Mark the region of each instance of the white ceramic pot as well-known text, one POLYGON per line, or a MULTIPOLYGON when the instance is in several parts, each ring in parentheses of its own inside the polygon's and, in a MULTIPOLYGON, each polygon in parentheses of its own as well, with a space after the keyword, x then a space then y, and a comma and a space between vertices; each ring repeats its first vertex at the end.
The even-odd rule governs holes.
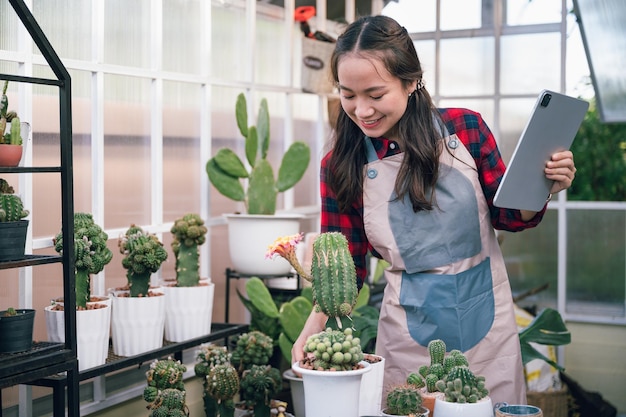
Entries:
POLYGON ((438 417, 493 417, 494 413, 492 402, 489 396, 474 403, 460 403, 448 402, 438 397, 435 401, 435 406, 434 413, 438 417))
POLYGON ((162 347, 163 343, 165 316, 165 300, 166 296, 162 293, 156 296, 142 297, 132 297, 118 296, 121 291, 113 291, 112 301, 111 328, 114 354, 121 356, 133 356, 162 347))
POLYGON ((283 373, 283 378, 289 381, 290 388, 292 401, 292 405, 294 412, 297 417, 306 417, 305 404, 304 389, 303 380, 300 376, 299 378, 290 368, 283 373))
MULTIPOLYGON (((79 372, 96 366, 104 365, 108 356, 109 346, 111 312, 112 310, 110 305, 104 304, 106 308, 101 308, 76 311, 76 323, 77 351, 79 372)), ((44 311, 49 342, 64 343, 65 339, 65 334, 64 311, 59 311, 53 310, 53 305, 45 307, 44 311)))
MULTIPOLYGON (((418 413, 414 414, 411 414, 411 416, 418 417, 429 417, 430 413, 429 409, 425 407, 421 407, 421 409, 418 413)), ((392 414, 388 414, 385 409, 380 412, 381 417, 382 416, 387 417, 409 417, 407 416, 399 416, 392 414)))
POLYGON ((300 232, 300 221, 304 216, 296 214, 272 215, 261 215, 231 214, 226 216, 228 227, 229 249, 233 269, 239 273, 251 275, 282 275, 289 274, 292 270, 291 265, 281 257, 277 256, 273 259, 266 259, 265 256, 268 248, 278 237, 296 234, 300 232))
POLYGON ((214 293, 215 284, 208 280, 200 280, 200 285, 195 287, 178 287, 167 285, 161 287, 165 295, 165 339, 174 342, 180 342, 209 334, 211 329, 214 293))
POLYGON ((294 363, 291 368, 294 372, 303 376, 306 415, 317 417, 359 417, 359 398, 362 376, 367 372, 371 372, 371 364, 361 361, 362 368, 357 370, 331 372, 305 369, 294 363))
POLYGON ((382 356, 373 354, 365 354, 365 358, 370 357, 379 361, 371 363, 371 371, 364 374, 362 378, 360 393, 359 408, 359 415, 362 416, 375 415, 381 410, 381 406, 383 393, 383 380, 384 376, 385 360, 382 356))

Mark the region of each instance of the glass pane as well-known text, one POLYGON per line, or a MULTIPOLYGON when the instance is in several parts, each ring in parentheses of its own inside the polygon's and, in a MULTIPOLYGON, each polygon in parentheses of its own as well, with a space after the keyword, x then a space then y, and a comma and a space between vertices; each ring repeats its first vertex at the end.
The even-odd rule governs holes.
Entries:
POLYGON ((187 83, 164 82, 163 95, 164 104, 163 113, 163 160, 164 182, 163 186, 164 198, 164 222, 173 221, 188 212, 200 212, 200 187, 201 175, 205 175, 204 166, 206 162, 200 159, 200 111, 202 100, 201 86, 187 83))
POLYGON ((105 227, 107 228, 122 227, 127 228, 131 223, 140 224, 149 224, 151 211, 151 183, 152 185, 150 158, 150 80, 136 78, 125 76, 105 75, 104 82, 105 99, 104 114, 104 135, 105 139, 104 160, 105 227))
POLYGON ((13 8, 8 1, 2 1, 0 4, 0 50, 15 51, 17 50, 17 44, 18 38, 16 35, 18 32, 18 27, 23 27, 13 8))
POLYGON ((104 61, 108 64, 113 64, 149 68, 151 63, 150 58, 150 39, 151 35, 150 20, 150 2, 118 0, 105 1, 104 39, 104 61))
POLYGON ((417 32, 427 32, 434 31, 436 27, 436 0, 422 0, 418 1, 412 0, 399 0, 397 1, 390 1, 383 9, 382 14, 393 18, 406 28, 410 33, 417 32))
POLYGON ((506 0, 506 23, 509 25, 522 25, 546 23, 557 23, 561 22, 561 0, 543 0, 539 1, 519 0, 506 0))
POLYGON ((626 215, 623 211, 593 210, 569 210, 567 219, 568 235, 567 272, 567 311, 576 314, 602 314, 606 316, 613 316, 624 317, 626 286, 626 215))
MULTIPOLYGON (((92 30, 93 26, 92 17, 91 2, 82 0, 35 0, 33 4, 33 13, 46 36, 58 55, 64 58, 87 60, 91 59, 92 30)), ((41 54, 35 46, 34 53, 41 54)))
POLYGON ((260 84, 289 85, 290 81, 287 76, 286 72, 287 68, 286 39, 285 26, 282 20, 258 18, 257 22, 255 42, 258 53, 255 54, 256 60, 256 68, 255 81, 260 84))
POLYGON ((503 36, 501 40, 501 93, 506 94, 517 94, 538 93, 543 89, 560 90, 560 70, 561 66, 560 37, 559 33, 545 33, 543 34, 532 34, 508 36, 503 36))
POLYGON ((481 18, 482 10, 482 4, 483 0, 441 0, 441 30, 449 30, 473 28, 478 28, 482 26, 481 18))
POLYGON ((203 53, 205 49, 203 41, 205 22, 201 21, 204 16, 202 4, 198 0, 179 2, 163 1, 163 69, 169 71, 201 74, 204 62, 207 58, 203 53))
POLYGON ((475 38, 451 39, 445 39, 441 41, 441 77, 440 81, 441 95, 479 95, 494 94, 494 38, 480 37, 475 38))
POLYGON ((500 103, 500 136, 496 138, 502 157, 507 165, 509 161, 518 142, 522 132, 531 114, 535 101, 534 99, 503 99, 500 103))
POLYGON ((581 97, 589 99, 595 95, 590 79, 590 72, 581 37, 579 26, 574 22, 569 33, 567 40, 566 71, 566 94, 576 97, 581 97))
MULTIPOLYGON (((211 17, 211 31, 212 41, 211 72, 214 77, 228 79, 245 80, 249 80, 251 75, 249 70, 251 61, 250 54, 246 49, 245 41, 246 37, 245 29, 246 27, 244 11, 238 8, 225 8, 216 6, 212 8, 211 17)), ((234 106, 235 101, 233 101, 233 110, 234 106)))
POLYGON ((521 307, 536 305, 555 307, 557 294, 557 211, 548 209, 540 226, 517 233, 503 232, 498 232, 502 241, 501 245, 514 297, 549 284, 548 288, 534 295, 526 297, 518 303, 521 307))

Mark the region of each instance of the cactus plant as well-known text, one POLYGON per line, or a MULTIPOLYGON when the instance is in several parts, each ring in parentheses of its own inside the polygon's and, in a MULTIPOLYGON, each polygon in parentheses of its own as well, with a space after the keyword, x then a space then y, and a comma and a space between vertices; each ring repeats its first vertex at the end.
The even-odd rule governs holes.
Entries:
POLYGON ((282 389, 282 377, 279 370, 268 365, 253 365, 242 373, 240 383, 241 395, 245 405, 249 408, 253 408, 255 417, 270 417, 271 399, 282 389))
MULTIPOLYGON (((74 249, 75 255, 76 307, 79 309, 87 309, 87 303, 90 299, 90 275, 100 273, 104 268, 112 259, 113 255, 111 250, 107 246, 108 236, 100 226, 96 224, 91 213, 74 213, 74 249)), ((63 251, 63 236, 61 231, 55 237, 53 241, 55 251, 62 255, 63 251)))
POLYGON ((231 362, 241 375, 245 370, 249 369, 254 365, 267 365, 273 353, 273 341, 271 337, 257 330, 240 334, 237 339, 236 345, 231 354, 231 362))
POLYGON ((185 391, 183 380, 183 375, 186 370, 186 366, 179 361, 170 358, 163 360, 156 360, 151 363, 150 368, 146 373, 147 385, 144 390, 143 397, 147 402, 155 402, 159 392, 165 389, 175 389, 181 391, 185 391))
POLYGON ((391 387, 386 397, 386 406, 385 413, 391 415, 403 416, 414 415, 419 415, 422 408, 422 398, 418 388, 410 384, 402 384, 391 387))
MULTIPOLYGON (((231 355, 225 347, 210 343, 201 345, 196 354, 197 361, 194 367, 194 371, 196 376, 200 377, 203 382, 203 402, 206 416, 213 416, 217 415, 218 405, 218 400, 210 396, 208 392, 209 386, 209 379, 207 378, 213 368, 219 365, 225 365, 232 367, 230 361, 231 355)), ((238 390, 238 384, 236 390, 238 390)))
POLYGON ((475 376, 466 365, 455 366, 448 374, 444 380, 439 380, 437 383, 438 390, 445 393, 445 400, 449 402, 468 403, 475 403, 488 395, 488 391, 485 385, 485 378, 481 376, 475 376))
MULTIPOLYGON (((311 364, 312 369, 323 370, 334 370, 338 371, 355 369, 359 362, 362 361, 364 356, 360 346, 360 341, 358 337, 353 337, 353 332, 351 328, 345 328, 343 331, 326 328, 325 330, 309 337, 306 342, 304 348, 304 352, 312 355, 311 364)), ((309 360, 307 357, 305 361, 309 360)))
POLYGON ((235 407, 233 397, 239 392, 240 386, 240 381, 238 371, 230 364, 219 364, 211 368, 206 378, 205 391, 205 395, 215 400, 217 407, 217 412, 220 417, 233 417, 235 407))
POLYGON ((0 222, 13 222, 21 220, 29 215, 29 211, 24 209, 22 200, 18 195, 12 194, 0 194, 0 222))
POLYGON ((8 97, 6 93, 8 86, 8 81, 5 81, 2 91, 2 95, 0 99, 0 144, 22 145, 21 129, 20 120, 15 111, 8 111, 8 97), (7 131, 7 126, 9 126, 9 131, 7 131))
POLYGON ((176 220, 170 231, 175 236, 172 245, 173 251, 176 257, 176 276, 177 286, 182 287, 190 287, 197 286, 200 280, 199 267, 199 251, 198 246, 202 245, 206 240, 207 229, 202 218, 197 214, 190 213, 176 220))
POLYGON ((273 169, 267 158, 270 139, 270 123, 268 107, 266 98, 261 100, 256 126, 248 126, 247 100, 244 94, 240 93, 237 98, 236 105, 236 121, 240 132, 245 139, 245 153, 247 162, 250 167, 250 172, 233 150, 226 148, 221 149, 206 163, 206 172, 211 183, 222 195, 233 200, 244 202, 248 214, 260 214, 271 215, 275 213, 278 193, 292 188, 303 176, 308 166, 310 159, 310 148, 306 143, 299 141, 292 143, 283 157, 279 169, 277 178, 275 178, 273 169), (242 180, 247 181, 247 189, 245 189, 242 180))
POLYGON ((120 253, 125 254, 121 264, 127 271, 128 284, 130 289, 130 296, 134 297, 147 296, 149 290, 151 273, 157 272, 161 265, 167 258, 167 253, 162 244, 156 235, 146 232, 140 227, 133 224, 127 230, 125 234, 119 238, 118 243, 120 253))
POLYGON ((161 391, 159 391, 154 401, 146 407, 151 410, 150 417, 189 417, 189 411, 185 403, 186 392, 170 388, 168 388, 161 391))
POLYGON ((287 260, 294 268, 300 276, 312 284, 313 298, 316 311, 325 313, 328 317, 337 318, 338 328, 342 326, 339 318, 349 316, 358 299, 358 291, 355 265, 349 249, 348 241, 341 232, 326 232, 318 235, 314 240, 311 273, 306 272, 300 264, 295 253, 295 248, 302 239, 302 234, 278 238, 269 248, 266 257, 271 258, 278 254, 287 260))

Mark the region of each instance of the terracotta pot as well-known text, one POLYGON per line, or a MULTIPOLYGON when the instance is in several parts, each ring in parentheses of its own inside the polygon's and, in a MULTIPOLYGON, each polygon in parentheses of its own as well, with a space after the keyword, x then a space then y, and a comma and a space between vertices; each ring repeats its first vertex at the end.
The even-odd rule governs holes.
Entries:
POLYGON ((0 144, 0 166, 5 167, 14 167, 18 166, 21 160, 23 151, 23 145, 0 144))

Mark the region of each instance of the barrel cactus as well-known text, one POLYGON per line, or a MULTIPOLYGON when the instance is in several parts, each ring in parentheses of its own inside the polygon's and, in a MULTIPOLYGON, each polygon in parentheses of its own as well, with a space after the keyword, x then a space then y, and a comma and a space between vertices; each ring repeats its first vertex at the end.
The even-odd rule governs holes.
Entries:
POLYGON ((474 403, 488 395, 488 391, 485 385, 485 377, 474 375, 468 367, 464 366, 455 366, 448 374, 445 379, 437 381, 437 387, 439 391, 444 392, 446 401, 450 402, 467 403, 474 403))
POLYGON ((189 411, 185 403, 186 392, 175 389, 169 388, 158 392, 158 394, 154 400, 147 408, 151 410, 150 417, 189 417, 189 411))
POLYGON ((226 148, 221 149, 206 163, 206 171, 209 179, 218 192, 230 199, 244 202, 248 214, 263 214, 270 215, 275 213, 278 193, 292 188, 303 176, 308 166, 310 159, 310 148, 306 143, 299 141, 292 143, 283 157, 279 169, 277 178, 275 178, 274 171, 267 157, 270 140, 270 122, 267 99, 261 100, 256 126, 248 126, 247 100, 244 94, 240 93, 237 98, 236 105, 236 121, 240 132, 245 139, 245 156, 251 169, 249 171, 233 150, 226 148), (247 183, 247 189, 244 189, 243 181, 247 183))
POLYGON ((313 356, 312 363, 312 368, 319 370, 334 370, 339 371, 355 369, 364 356, 360 346, 360 342, 359 338, 353 336, 353 332, 351 328, 347 328, 342 331, 326 328, 325 330, 309 337, 306 342, 304 348, 304 352, 313 356))
POLYGON ((422 398, 419 389, 413 385, 409 384, 403 384, 401 385, 397 385, 391 388, 386 397, 386 409, 385 411, 387 414, 401 416, 416 415, 420 412, 422 405, 422 398))
POLYGON ((250 369, 254 365, 267 365, 272 355, 274 346, 272 338, 265 334, 256 330, 240 334, 237 339, 236 345, 231 354, 231 362, 241 375, 246 369, 250 369))
POLYGON ((122 260, 122 265, 127 271, 127 275, 130 292, 131 297, 147 296, 149 290, 151 274, 157 271, 168 256, 166 251, 156 235, 146 232, 140 227, 132 224, 118 242, 119 251, 125 256, 122 260))
POLYGON ((240 384, 239 374, 235 368, 230 364, 221 364, 213 367, 209 372, 206 378, 205 391, 205 395, 215 400, 217 412, 220 417, 232 417, 234 414, 234 404, 233 397, 239 392, 240 384))
POLYGON ((247 406, 254 408, 254 417, 270 417, 270 404, 273 397, 281 391, 282 387, 282 377, 279 370, 268 365, 252 365, 251 368, 244 371, 241 377, 240 384, 242 398, 247 406))
POLYGON ((206 239, 207 228, 204 224, 204 221, 198 214, 190 213, 176 220, 171 229, 171 233, 175 236, 172 244, 172 248, 176 258, 176 276, 177 286, 182 287, 188 287, 197 286, 200 280, 199 265, 199 246, 205 243, 206 239))
POLYGON ((18 195, 12 194, 0 194, 0 222, 13 222, 21 220, 29 215, 29 211, 24 209, 22 200, 18 195))

